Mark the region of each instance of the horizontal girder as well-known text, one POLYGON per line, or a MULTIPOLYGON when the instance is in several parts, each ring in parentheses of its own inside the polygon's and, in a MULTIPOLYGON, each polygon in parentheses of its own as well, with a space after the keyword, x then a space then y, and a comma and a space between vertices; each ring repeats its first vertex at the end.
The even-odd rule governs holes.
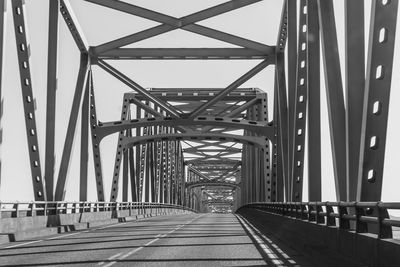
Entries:
POLYGON ((210 140, 231 142, 240 143, 244 143, 242 144, 257 146, 263 149, 268 146, 268 139, 262 137, 244 136, 225 134, 216 134, 190 133, 173 133, 169 134, 165 134, 153 135, 134 137, 129 138, 125 137, 122 143, 125 148, 129 148, 137 145, 155 142, 168 141, 178 141, 185 140, 189 141, 202 140, 210 140))
POLYGON ((183 126, 206 125, 226 127, 241 129, 245 129, 272 139, 275 130, 265 122, 261 122, 246 120, 233 119, 226 117, 205 117, 203 116, 192 119, 179 119, 170 117, 156 118, 147 118, 126 120, 111 122, 99 123, 97 130, 100 139, 108 135, 125 130, 129 129, 142 127, 161 126, 171 127, 178 126, 183 126))
POLYGON ((206 186, 215 187, 232 187, 237 188, 241 185, 239 183, 233 182, 223 181, 225 182, 219 181, 208 181, 202 180, 204 181, 188 182, 185 184, 186 188, 190 189, 190 188, 206 186))

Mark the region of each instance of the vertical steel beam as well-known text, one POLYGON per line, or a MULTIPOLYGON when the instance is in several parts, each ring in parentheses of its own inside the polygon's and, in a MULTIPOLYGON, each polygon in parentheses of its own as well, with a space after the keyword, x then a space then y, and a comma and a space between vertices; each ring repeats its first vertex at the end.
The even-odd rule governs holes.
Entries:
MULTIPOLYGON (((272 162, 272 166, 270 167, 271 173, 271 180, 269 184, 267 180, 267 188, 271 188, 271 183, 275 182, 279 184, 279 182, 284 183, 285 189, 285 201, 291 201, 291 182, 290 177, 286 177, 283 175, 282 162, 282 156, 280 143, 279 130, 279 118, 277 88, 277 78, 275 74, 274 81, 274 94, 273 125, 275 132, 274 140, 271 141, 273 145, 271 150, 273 154, 272 162)), ((268 199, 268 194, 267 197, 268 199)))
POLYGON ((297 63, 297 71, 295 91, 294 126, 294 135, 290 137, 293 138, 293 151, 291 151, 292 161, 293 166, 291 167, 292 171, 291 175, 292 200, 298 202, 302 201, 304 166, 305 140, 306 132, 307 105, 308 93, 308 50, 307 43, 308 31, 307 19, 308 9, 307 0, 301 0, 299 8, 299 32, 298 36, 299 40, 298 44, 297 63))
POLYGON ((398 6, 398 1, 382 1, 372 0, 370 34, 368 52, 367 71, 365 89, 360 151, 359 174, 357 196, 357 201, 381 201, 381 196, 386 139, 389 104, 393 62, 394 48, 398 6))
MULTIPOLYGON (((288 110, 287 103, 286 82, 285 75, 284 54, 279 51, 276 55, 276 71, 275 69, 276 81, 275 79, 276 85, 277 102, 278 128, 278 140, 280 149, 278 152, 278 157, 280 153, 282 167, 282 176, 285 181, 289 175, 288 173, 289 154, 288 147, 288 110)), ((289 180, 289 184, 291 183, 289 180)))
MULTIPOLYGON (((138 196, 138 201, 141 202, 142 200, 142 190, 141 163, 141 153, 142 147, 141 145, 137 145, 136 147, 135 145, 135 153, 136 173, 136 177, 137 181, 138 193, 137 198, 138 196)), ((141 118, 141 109, 138 105, 136 108, 136 118, 139 119, 141 118)), ((139 127, 137 128, 136 129, 136 135, 137 137, 141 136, 141 128, 139 127)))
POLYGON ((359 100, 364 98, 365 74, 365 69, 364 18, 364 0, 345 0, 345 47, 346 65, 345 74, 346 112, 346 126, 347 172, 346 178, 347 182, 347 201, 356 201, 360 149, 361 129, 363 106, 363 102, 359 100))
POLYGON ((54 197, 54 175, 55 155, 54 151, 55 133, 56 103, 57 75, 58 40, 58 24, 59 0, 55 0, 53 1, 49 1, 49 19, 48 42, 47 77, 47 93, 46 116, 46 137, 45 160, 45 179, 46 185, 47 201, 53 201, 54 197))
POLYGON ((68 126, 63 151, 59 172, 56 189, 55 196, 55 201, 60 201, 64 200, 65 192, 65 188, 66 182, 69 166, 75 132, 78 115, 84 89, 85 85, 86 77, 88 73, 89 62, 89 58, 87 54, 81 54, 80 66, 72 105, 68 126))
MULTIPOLYGON (((97 197, 98 201, 105 201, 104 192, 103 177, 101 157, 100 149, 99 144, 100 146, 100 141, 97 135, 97 116, 95 100, 93 81, 93 77, 90 78, 90 127, 91 131, 92 149, 94 167, 96 183, 97 197)), ((91 75, 92 76, 92 72, 91 75)))
MULTIPOLYGON (((3 130, 1 126, 1 122, 3 113, 3 107, 2 90, 3 72, 4 52, 4 43, 5 29, 6 7, 6 1, 0 1, 0 147, 2 143, 3 130)), ((0 190, 1 188, 1 156, 0 158, 0 190)))
POLYGON ((155 189, 155 180, 156 182, 155 173, 156 172, 155 165, 155 159, 154 161, 155 154, 155 150, 154 152, 155 146, 155 142, 151 142, 153 143, 150 143, 149 163, 150 179, 150 186, 149 186, 151 198, 150 198, 152 203, 156 201, 155 194, 156 194, 155 189))
POLYGON ((346 141, 345 128, 345 112, 342 81, 341 72, 338 49, 338 45, 336 29, 333 5, 332 0, 318 0, 319 18, 322 40, 322 50, 325 75, 325 81, 327 93, 327 101, 331 140, 334 173, 335 179, 336 194, 337 200, 346 200, 346 141))
MULTIPOLYGON (((137 178, 135 170, 134 154, 134 150, 135 149, 131 148, 128 150, 129 154, 129 166, 131 182, 131 194, 132 202, 137 202, 138 200, 138 199, 137 178)), ((131 130, 128 131, 130 138, 132 135, 131 130)), ((134 148, 137 149, 137 147, 134 148)))
MULTIPOLYGON (((124 149, 122 145, 122 141, 124 137, 124 131, 120 131, 118 137, 116 153, 114 166, 112 183, 111 185, 110 202, 114 202, 117 201, 118 194, 119 190, 119 184, 120 168, 124 149)), ((130 111, 130 107, 128 94, 125 94, 123 98, 121 114, 121 120, 126 120, 130 111)))
POLYGON ((88 75, 81 110, 81 141, 80 168, 80 172, 79 201, 87 201, 87 192, 88 170, 88 148, 89 128, 88 130, 89 124, 89 99, 91 79, 91 75, 88 75))
POLYGON ((128 194, 129 168, 129 153, 128 148, 127 148, 123 150, 123 177, 122 196, 122 200, 123 202, 127 202, 128 200, 128 194))
POLYGON ((30 70, 30 47, 27 38, 27 30, 24 15, 24 1, 19 0, 12 1, 12 10, 17 51, 19 66, 21 87, 23 99, 24 114, 28 147, 31 172, 34 192, 34 197, 36 201, 45 201, 47 197, 46 195, 42 177, 39 152, 36 123, 34 101, 32 87, 32 82, 30 70))
POLYGON ((308 187, 309 201, 321 201, 321 135, 320 102, 320 42, 319 25, 317 0, 308 0, 307 15, 307 29, 308 33, 307 42, 308 67, 307 71, 308 79, 308 156, 308 187))
MULTIPOLYGON (((297 43, 297 0, 288 0, 286 5, 287 11, 287 43, 287 49, 288 67, 287 65, 288 73, 288 96, 289 130, 289 153, 291 153, 289 157, 289 173, 292 174, 294 147, 293 143, 295 134, 294 129, 295 108, 296 94, 295 96, 296 84, 296 69, 297 43)), ((285 194, 287 197, 290 193, 291 184, 289 184, 288 177, 286 177, 285 184, 285 194)))

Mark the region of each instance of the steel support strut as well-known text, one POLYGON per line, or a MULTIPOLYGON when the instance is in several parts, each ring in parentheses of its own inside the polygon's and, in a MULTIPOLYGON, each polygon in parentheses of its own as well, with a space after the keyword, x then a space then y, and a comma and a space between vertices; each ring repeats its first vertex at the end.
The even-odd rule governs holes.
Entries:
POLYGON ((363 102, 359 100, 364 98, 365 74, 365 69, 364 18, 364 0, 347 0, 345 3, 345 18, 346 36, 345 40, 346 50, 346 69, 345 71, 346 77, 345 81, 346 85, 346 128, 347 170, 347 201, 355 201, 356 199, 360 150, 361 129, 363 106, 363 102))
POLYGON ((46 136, 45 171, 46 190, 47 196, 47 201, 54 201, 54 175, 55 155, 54 151, 55 133, 56 107, 57 74, 58 43, 58 24, 59 0, 49 1, 49 23, 48 46, 47 87, 46 121, 46 136))
POLYGON ((328 111, 331 139, 332 154, 335 180, 336 194, 337 200, 346 200, 346 147, 345 142, 346 138, 345 116, 345 112, 342 81, 340 64, 338 50, 338 46, 333 4, 332 0, 318 0, 319 14, 319 18, 322 40, 322 50, 325 75, 325 83, 327 94, 327 99, 328 111))
MULTIPOLYGON (((94 169, 96 182, 97 196, 98 201, 105 201, 104 190, 103 179, 102 166, 100 150, 100 139, 97 132, 98 127, 97 124, 97 116, 95 100, 93 80, 93 77, 91 77, 90 82, 90 124, 91 134, 93 157, 94 169)), ((89 74, 92 76, 92 73, 89 74)))
POLYGON ((65 189, 70 160, 72 149, 78 115, 82 100, 83 93, 85 86, 86 78, 88 74, 89 63, 89 58, 87 54, 81 54, 80 66, 73 100, 69 121, 63 151, 57 183, 55 197, 55 201, 60 201, 64 200, 65 194, 65 189))
POLYGON ((12 1, 12 11, 14 23, 14 28, 16 40, 17 53, 18 57, 21 87, 23 99, 24 114, 28 147, 31 172, 34 192, 34 197, 36 201, 46 201, 46 196, 45 189, 42 177, 39 152, 36 123, 35 114, 35 107, 33 95, 31 74, 30 67, 30 47, 27 38, 27 31, 24 13, 24 1, 20 0, 12 1))
POLYGON ((380 201, 381 197, 386 139, 390 92, 391 84, 393 61, 398 5, 398 1, 382 1, 372 0, 371 16, 370 35, 368 53, 367 71, 365 88, 360 149, 360 159, 359 163, 357 196, 357 200, 362 201, 380 201))

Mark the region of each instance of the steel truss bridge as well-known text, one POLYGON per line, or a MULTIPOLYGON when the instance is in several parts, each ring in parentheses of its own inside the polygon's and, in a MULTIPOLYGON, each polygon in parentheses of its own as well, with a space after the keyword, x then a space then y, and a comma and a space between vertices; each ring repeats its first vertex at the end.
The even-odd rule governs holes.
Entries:
MULTIPOLYGON (((25 139, 28 149, 31 176, 23 186, 32 187, 33 197, 31 202, 0 202, 0 258, 7 264, 14 263, 28 267, 25 256, 37 241, 46 244, 70 235, 83 236, 122 227, 124 232, 137 234, 139 229, 153 231, 166 220, 177 227, 166 233, 158 233, 150 243, 133 245, 137 250, 122 252, 110 257, 102 255, 75 262, 82 265, 95 263, 106 266, 136 262, 130 258, 188 225, 193 225, 203 231, 242 231, 264 255, 254 261, 295 266, 298 262, 305 266, 351 265, 400 266, 399 220, 392 216, 392 211, 400 209, 400 203, 381 203, 390 95, 393 70, 398 4, 398 0, 371 0, 370 14, 364 14, 364 0, 345 0, 344 18, 335 16, 333 0, 282 0, 280 22, 276 42, 265 44, 205 26, 202 21, 257 4, 263 0, 231 0, 182 17, 176 17, 136 5, 131 1, 105 0, 70 0, 84 2, 89 8, 102 7, 108 12, 134 16, 154 22, 155 26, 95 45, 88 42, 74 12, 75 7, 67 0, 49 0, 48 11, 46 126, 39 128, 36 117, 35 84, 31 83, 34 70, 29 57, 37 52, 31 48, 27 34, 29 9, 23 0, 0 1, 0 38, 2 63, 7 52, 5 29, 14 33, 22 101, 13 105, 22 105, 26 129, 25 139), (257 63, 224 88, 145 88, 113 63, 122 60, 128 62, 159 60, 186 61, 251 61, 257 63), (68 121, 63 122, 66 131, 62 151, 56 150, 57 92, 61 44, 59 30, 61 24, 66 25, 81 57, 68 121), (94 68, 119 81, 122 87, 132 89, 121 95, 121 116, 112 121, 99 121, 98 93, 94 68), (334 179, 335 203, 322 200, 321 143, 321 89, 326 89, 327 107, 334 179), (181 30, 226 43, 228 47, 168 48, 136 47, 132 45, 176 30, 181 30), (74 142, 79 142, 80 152, 73 155, 79 158, 79 199, 66 200, 67 182, 71 170, 74 142), (104 150, 102 141, 113 134, 118 135, 112 176, 103 171, 104 150), (268 67, 274 69, 270 95, 265 88, 246 87, 250 80, 268 67), (301 255, 314 255, 313 260, 296 259, 296 253, 282 251, 279 244, 297 244, 301 255), (344 44, 340 43, 336 22, 344 19, 344 44), (341 69, 339 49, 344 46, 345 59, 341 69), (45 135, 44 147, 39 146, 38 135, 45 135), (6 16, 11 13, 12 23, 6 26, 6 16), (93 176, 89 174, 89 160, 94 166, 93 176), (55 166, 55 156, 60 151, 59 166, 55 166), (316 254, 310 246, 325 248, 316 254), (21 248, 22 254, 12 254, 15 247, 21 248), (89 199, 88 192, 96 192, 95 199, 89 199), (41 236, 62 233, 47 239, 41 236), (303 189, 306 179, 309 190, 303 189), (95 187, 88 185, 95 180, 95 187), (264 247, 271 246, 271 253, 264 247)), ((247 247, 241 263, 254 263, 249 255, 258 251, 247 247)), ((63 256, 50 263, 36 259, 39 264, 59 264, 63 256)), ((229 265, 230 258, 223 258, 229 265)))

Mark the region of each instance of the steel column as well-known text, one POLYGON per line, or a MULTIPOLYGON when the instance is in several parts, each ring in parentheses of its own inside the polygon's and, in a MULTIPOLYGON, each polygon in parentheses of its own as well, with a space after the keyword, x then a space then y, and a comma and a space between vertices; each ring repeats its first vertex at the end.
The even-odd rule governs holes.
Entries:
POLYGON ((325 75, 325 85, 327 93, 328 112, 330 129, 333 164, 337 200, 346 200, 346 141, 345 128, 345 112, 342 81, 340 64, 338 51, 338 47, 335 20, 332 0, 318 0, 319 18, 322 40, 322 50, 325 75))
POLYGON ((89 131, 88 126, 89 128, 89 100, 91 80, 91 71, 87 78, 86 87, 84 94, 81 110, 81 138, 80 171, 80 182, 79 191, 80 189, 79 197, 79 201, 87 201, 87 195, 88 189, 87 191, 88 173, 88 150, 89 144, 88 146, 89 131))
POLYGON ((372 0, 370 34, 368 53, 367 71, 364 98, 364 104, 362 124, 362 128, 358 177, 357 201, 380 201, 382 188, 387 126, 392 73, 394 49, 398 6, 398 0, 388 1, 382 1, 372 0))
POLYGON ((24 116, 25 120, 27 141, 29 154, 30 165, 33 187, 35 201, 45 201, 47 197, 43 183, 40 160, 35 113, 35 101, 33 96, 31 75, 30 70, 30 47, 27 38, 27 30, 24 13, 24 1, 19 0, 12 1, 12 11, 14 24, 14 28, 16 40, 16 44, 19 66, 21 87, 23 100, 24 116))
POLYGON ((47 92, 46 115, 46 137, 45 160, 45 176, 47 201, 54 201, 54 175, 55 155, 54 151, 55 133, 56 107, 57 74, 58 42, 58 24, 59 0, 55 0, 53 1, 49 1, 49 19, 48 42, 47 76, 47 92))
POLYGON ((308 201, 321 201, 321 191, 322 187, 321 182, 321 143, 320 92, 321 85, 320 84, 320 34, 318 14, 318 7, 317 0, 308 0, 307 13, 307 30, 308 34, 307 39, 307 52, 308 62, 307 66, 308 94, 308 171, 308 201))
POLYGON ((83 93, 88 72, 89 63, 89 59, 87 54, 81 54, 80 66, 72 105, 68 126, 63 151, 59 172, 56 189, 55 196, 55 201, 60 201, 64 200, 65 194, 65 188, 70 160, 72 149, 73 142, 75 134, 76 124, 83 93))

